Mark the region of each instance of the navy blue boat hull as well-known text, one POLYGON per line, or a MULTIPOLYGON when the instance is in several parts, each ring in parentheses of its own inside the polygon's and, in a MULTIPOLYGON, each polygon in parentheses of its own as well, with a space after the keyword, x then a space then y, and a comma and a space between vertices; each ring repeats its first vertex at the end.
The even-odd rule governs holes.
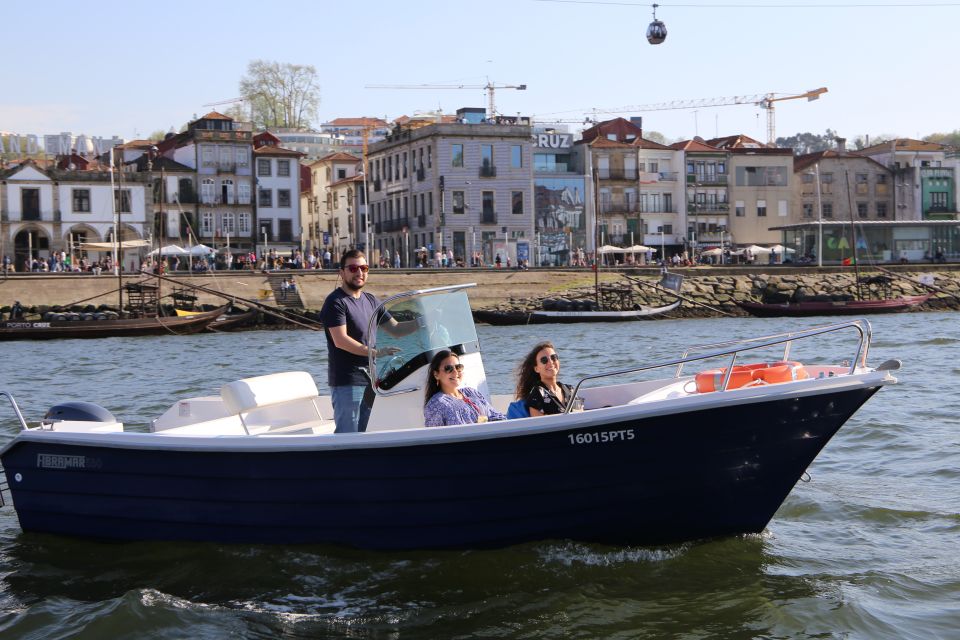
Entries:
POLYGON ((95 538, 270 543, 327 543, 374 549, 463 548, 492 547, 546 539, 568 539, 611 544, 657 544, 762 531, 810 463, 844 423, 879 387, 860 388, 546 433, 524 433, 496 438, 408 446, 278 451, 210 451, 167 448, 115 448, 20 440, 1 458, 23 530, 95 538))

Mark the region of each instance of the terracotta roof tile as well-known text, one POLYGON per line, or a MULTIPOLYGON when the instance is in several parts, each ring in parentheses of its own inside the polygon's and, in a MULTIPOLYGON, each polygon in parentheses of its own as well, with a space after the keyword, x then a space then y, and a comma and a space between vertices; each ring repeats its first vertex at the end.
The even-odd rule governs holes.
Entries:
POLYGON ((367 126, 380 127, 387 127, 388 123, 382 119, 370 117, 362 117, 358 118, 337 118, 324 124, 328 126, 349 127, 363 127, 367 126))
POLYGON ((722 150, 708 145, 702 141, 692 140, 686 140, 669 145, 671 149, 688 151, 689 152, 717 152, 722 150))

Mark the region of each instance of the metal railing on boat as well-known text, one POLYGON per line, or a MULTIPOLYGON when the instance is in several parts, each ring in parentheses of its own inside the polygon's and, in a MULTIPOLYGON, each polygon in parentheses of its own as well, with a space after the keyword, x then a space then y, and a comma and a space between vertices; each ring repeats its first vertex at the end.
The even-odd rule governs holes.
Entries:
POLYGON ((849 374, 855 373, 857 365, 866 367, 866 361, 872 334, 871 324, 865 319, 857 319, 840 323, 811 328, 806 330, 781 333, 735 341, 728 341, 688 347, 680 358, 647 365, 586 376, 578 381, 571 395, 571 401, 566 407, 564 413, 569 413, 582 385, 587 381, 616 376, 624 376, 660 368, 677 366, 674 378, 680 378, 685 364, 730 355, 730 364, 726 368, 722 382, 717 391, 726 391, 732 373, 738 357, 741 352, 757 350, 780 344, 784 345, 783 361, 788 360, 793 341, 853 328, 860 334, 855 356, 851 361, 849 374), (692 357, 690 353, 705 349, 711 349, 706 353, 692 357))
POLYGON ((7 398, 13 409, 21 425, 23 430, 27 430, 28 426, 23 416, 21 411, 12 395, 6 391, 0 391, 0 396, 7 398))

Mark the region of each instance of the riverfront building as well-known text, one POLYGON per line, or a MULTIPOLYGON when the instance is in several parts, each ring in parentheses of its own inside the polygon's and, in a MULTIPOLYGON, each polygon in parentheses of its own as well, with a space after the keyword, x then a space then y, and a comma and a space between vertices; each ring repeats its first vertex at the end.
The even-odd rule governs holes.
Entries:
POLYGON ((435 123, 413 129, 397 126, 385 140, 371 146, 368 159, 370 188, 369 209, 373 227, 372 246, 374 252, 400 252, 403 267, 411 264, 417 249, 425 248, 430 256, 452 250, 456 261, 468 264, 478 255, 485 264, 493 264, 499 256, 501 264, 530 260, 530 246, 534 234, 532 184, 531 128, 510 118, 490 122, 482 117, 483 110, 460 109, 457 123, 435 123))

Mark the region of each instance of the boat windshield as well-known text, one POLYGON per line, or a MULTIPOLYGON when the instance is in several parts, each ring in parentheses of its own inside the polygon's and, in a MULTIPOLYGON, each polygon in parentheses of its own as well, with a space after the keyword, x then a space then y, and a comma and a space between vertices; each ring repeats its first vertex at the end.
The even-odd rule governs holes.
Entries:
POLYGON ((478 350, 478 340, 466 290, 447 290, 417 294, 411 297, 401 297, 385 302, 376 332, 374 345, 379 352, 396 348, 396 353, 379 356, 376 361, 375 388, 388 390, 430 361, 436 352, 448 348, 459 354, 478 350), (391 319, 400 324, 401 332, 392 325, 391 319))

